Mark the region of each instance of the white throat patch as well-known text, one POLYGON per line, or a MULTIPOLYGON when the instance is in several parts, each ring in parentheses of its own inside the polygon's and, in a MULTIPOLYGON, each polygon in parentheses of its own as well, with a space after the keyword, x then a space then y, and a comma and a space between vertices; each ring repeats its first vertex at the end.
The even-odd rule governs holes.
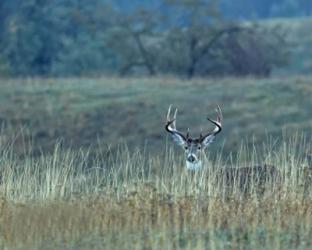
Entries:
POLYGON ((188 161, 186 161, 186 168, 189 170, 194 171, 201 168, 202 163, 201 161, 195 162, 197 163, 192 163, 188 161))

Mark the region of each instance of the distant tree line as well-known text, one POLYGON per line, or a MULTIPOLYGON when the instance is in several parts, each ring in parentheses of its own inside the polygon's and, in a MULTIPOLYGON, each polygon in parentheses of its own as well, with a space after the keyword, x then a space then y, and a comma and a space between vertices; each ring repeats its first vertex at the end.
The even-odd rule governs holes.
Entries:
MULTIPOLYGON (((122 75, 136 74, 140 75, 171 74, 189 77, 212 75, 251 75, 268 76, 274 68, 287 64, 288 53, 283 30, 279 27, 266 28, 263 26, 245 22, 230 21, 224 16, 231 1, 221 3, 216 0, 166 0, 152 1, 148 4, 135 5, 135 0, 132 6, 111 1, 97 0, 90 0, 86 2, 75 0, 56 0, 52 1, 44 0, 13 0, 0 2, 0 76, 67 76, 115 74, 122 75)), ((285 12, 291 0, 279 1, 269 10, 273 13, 285 12)), ((307 5, 311 10, 311 4, 307 1, 299 0, 307 5)), ((234 3, 245 2, 238 0, 234 3)))
POLYGON ((287 17, 310 16, 312 13, 312 0, 233 0, 221 0, 221 9, 225 16, 237 19, 257 19, 273 17, 287 17))

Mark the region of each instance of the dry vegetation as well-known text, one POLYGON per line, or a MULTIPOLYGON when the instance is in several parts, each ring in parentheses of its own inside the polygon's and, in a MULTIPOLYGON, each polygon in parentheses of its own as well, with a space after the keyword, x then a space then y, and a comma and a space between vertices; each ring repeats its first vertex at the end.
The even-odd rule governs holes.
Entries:
POLYGON ((312 195, 310 191, 311 167, 310 156, 306 153, 312 151, 311 138, 297 135, 274 144, 269 142, 260 149, 256 147, 249 149, 243 145, 235 157, 222 157, 220 151, 217 157, 207 157, 205 168, 194 173, 187 172, 182 164, 183 160, 168 147, 162 154, 149 156, 139 151, 130 154, 126 146, 120 146, 118 153, 110 157, 105 157, 100 153, 90 161, 88 151, 75 151, 56 145, 52 154, 35 157, 29 155, 22 159, 15 156, 11 145, 2 145, 0 161, 1 170, 0 235, 0 245, 6 249, 208 249, 310 249, 312 245, 312 195), (273 174, 268 174, 263 182, 263 169, 255 168, 246 175, 239 169, 259 165, 276 170, 273 174), (233 174, 231 181, 223 173, 234 167, 238 174, 233 174), (242 183, 250 183, 245 187, 242 183))

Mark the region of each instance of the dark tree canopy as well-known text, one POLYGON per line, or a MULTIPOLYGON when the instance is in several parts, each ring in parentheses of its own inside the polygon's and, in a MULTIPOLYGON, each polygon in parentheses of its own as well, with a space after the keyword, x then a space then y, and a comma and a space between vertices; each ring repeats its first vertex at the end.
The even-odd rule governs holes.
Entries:
MULTIPOLYGON (((121 0, 92 0, 85 2, 74 0, 65 1, 59 0, 52 1, 44 0, 13 0, 0 2, 0 76, 32 76, 36 75, 47 76, 93 75, 114 74, 124 75, 129 74, 176 74, 191 77, 196 75, 223 74, 233 73, 238 65, 225 65, 224 61, 236 56, 239 47, 244 50, 242 61, 252 58, 253 51, 257 50, 259 45, 262 49, 274 48, 275 34, 255 28, 253 33, 242 34, 239 20, 256 19, 277 16, 291 16, 310 15, 312 8, 312 1, 304 0, 234 0, 155 0, 142 2, 138 0, 131 1, 121 0), (245 36, 251 43, 257 36, 259 43, 252 45, 238 43, 245 36), (260 36, 265 33, 266 37, 259 41, 260 36), (228 50, 230 43, 233 50, 228 50)), ((264 60, 273 67, 278 63, 272 61, 273 56, 269 54, 264 60)), ((252 74, 257 71, 246 70, 252 74)), ((286 54, 281 52, 277 55, 286 54)))

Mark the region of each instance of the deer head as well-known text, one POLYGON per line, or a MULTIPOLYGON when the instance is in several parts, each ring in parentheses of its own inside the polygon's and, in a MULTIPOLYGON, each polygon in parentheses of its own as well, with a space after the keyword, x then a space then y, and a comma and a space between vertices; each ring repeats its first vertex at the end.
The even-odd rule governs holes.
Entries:
POLYGON ((191 170, 195 170, 201 167, 202 160, 202 155, 205 149, 209 144, 213 142, 217 134, 221 132, 222 128, 221 121, 222 123, 222 114, 219 105, 216 110, 217 116, 216 120, 214 120, 207 118, 209 121, 215 125, 215 128, 210 132, 204 134, 200 132, 200 136, 197 138, 193 138, 189 136, 189 131, 185 134, 177 130, 176 125, 177 108, 174 112, 173 119, 170 118, 171 112, 171 105, 168 110, 167 117, 167 122, 165 127, 167 132, 171 134, 175 142, 184 149, 185 153, 186 161, 186 165, 187 169, 191 170))

